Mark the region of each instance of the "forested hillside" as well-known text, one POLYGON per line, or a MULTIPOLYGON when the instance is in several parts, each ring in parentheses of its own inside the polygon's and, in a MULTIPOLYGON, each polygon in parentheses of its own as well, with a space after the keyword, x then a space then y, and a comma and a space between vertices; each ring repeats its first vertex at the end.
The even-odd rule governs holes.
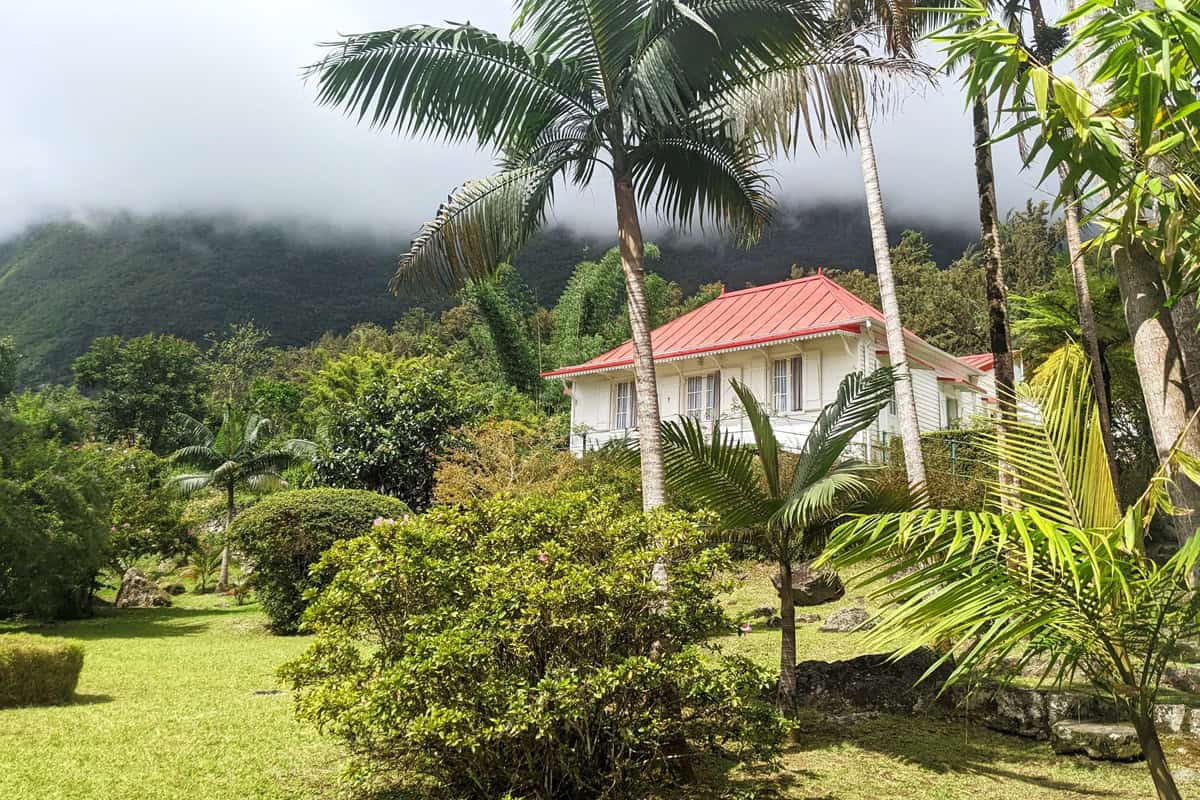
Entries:
MULTIPOLYGON (((247 223, 227 216, 191 214, 145 218, 117 215, 97 223, 54 222, 36 226, 0 244, 0 334, 12 335, 25 356, 21 378, 24 383, 66 379, 70 364, 98 336, 167 332, 196 340, 231 323, 251 319, 272 332, 275 345, 299 345, 330 331, 343 331, 359 321, 389 325, 411 306, 441 307, 447 302, 434 294, 412 293, 397 299, 386 293, 386 281, 407 242, 270 223, 247 223)), ((790 265, 869 267, 871 258, 864 211, 855 206, 833 206, 782 210, 777 223, 759 247, 745 252, 720 241, 669 235, 656 237, 663 253, 654 270, 690 291, 705 282, 720 280, 732 288, 787 278, 790 265)), ((544 233, 516 261, 540 304, 552 305, 578 261, 599 257, 612 242, 560 228, 544 233)), ((972 232, 934 229, 918 220, 895 219, 893 230, 916 226, 924 231, 938 263, 947 264, 973 239, 972 232)))

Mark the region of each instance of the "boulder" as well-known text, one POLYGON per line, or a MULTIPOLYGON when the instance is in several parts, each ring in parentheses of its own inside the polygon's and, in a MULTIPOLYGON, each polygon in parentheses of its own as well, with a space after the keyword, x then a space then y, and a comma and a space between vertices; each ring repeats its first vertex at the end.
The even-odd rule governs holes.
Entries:
POLYGON ((161 586, 162 589, 170 595, 180 595, 186 593, 186 587, 184 584, 177 582, 170 582, 161 586))
MULTIPOLYGON (((831 570, 813 568, 809 562, 803 562, 795 566, 792 576, 793 600, 795 606, 814 606, 836 601, 845 595, 845 587, 837 573, 831 570)), ((771 579, 777 594, 782 586, 781 575, 775 574, 771 579)))
POLYGON ((850 607, 835 612, 829 616, 819 630, 825 632, 844 633, 858 631, 866 631, 875 627, 876 623, 865 609, 860 607, 850 607))
POLYGON ((145 608, 170 606, 172 602, 169 595, 148 578, 139 570, 131 567, 124 575, 115 602, 116 608, 145 608))
POLYGON ((943 664, 922 682, 921 677, 938 661, 938 655, 929 649, 922 649, 895 661, 887 654, 868 655, 837 662, 813 660, 796 664, 796 698, 804 705, 834 715, 863 712, 898 714, 906 715, 925 712, 940 702, 953 706, 953 693, 938 695, 952 668, 949 664, 943 664))
POLYGON ((796 624, 809 624, 821 621, 822 617, 818 614, 812 613, 804 613, 802 614, 796 614, 795 618, 796 624))
POLYGON ((1200 693, 1200 665, 1192 664, 1180 664, 1178 665, 1168 665, 1163 672, 1162 684, 1167 687, 1188 693, 1200 693))
POLYGON ((1142 757, 1142 750, 1135 729, 1129 724, 1066 721, 1062 720, 1053 726, 1051 732, 1051 746, 1056 754, 1085 754, 1092 759, 1110 761, 1130 761, 1142 757))
POLYGON ((983 694, 982 701, 972 704, 971 715, 979 717, 985 726, 999 732, 1043 740, 1051 738, 1051 729, 1060 721, 1069 722, 1083 720, 1116 720, 1116 710, 1098 696, 1080 692, 1054 691, 1005 686, 983 694))
POLYGON ((766 626, 770 628, 781 628, 782 622, 782 618, 778 615, 772 615, 765 623, 766 626))
POLYGON ((755 609, 751 613, 752 617, 768 619, 776 615, 776 609, 772 606, 765 606, 765 605, 755 609))

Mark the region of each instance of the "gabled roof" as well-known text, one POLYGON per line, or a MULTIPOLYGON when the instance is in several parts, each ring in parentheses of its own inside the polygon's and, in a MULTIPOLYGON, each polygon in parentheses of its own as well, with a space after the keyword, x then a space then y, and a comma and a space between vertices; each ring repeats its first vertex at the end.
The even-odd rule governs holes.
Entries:
MULTIPOLYGON (((857 332, 865 320, 883 321, 882 313, 823 274, 812 276, 723 294, 706 304, 654 330, 651 335, 655 362, 839 332, 857 332)), ((627 342, 584 363, 543 373, 544 377, 564 377, 622 367, 633 363, 632 342, 627 342)), ((912 340, 920 342, 916 335, 906 332, 912 340)))
POLYGON ((990 352, 986 353, 972 354, 958 357, 958 360, 969 366, 984 372, 992 370, 994 366, 994 354, 990 352))

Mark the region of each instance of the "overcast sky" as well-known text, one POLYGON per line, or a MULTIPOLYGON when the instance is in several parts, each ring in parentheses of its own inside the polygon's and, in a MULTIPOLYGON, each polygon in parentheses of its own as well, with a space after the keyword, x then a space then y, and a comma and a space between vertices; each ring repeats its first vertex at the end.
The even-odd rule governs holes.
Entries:
MULTIPOLYGON (((6 34, 0 53, 0 236, 46 216, 119 209, 145 213, 196 209, 239 212, 254 217, 311 219, 408 238, 455 184, 490 172, 491 154, 409 140, 359 127, 336 111, 314 105, 315 88, 300 81, 300 67, 319 56, 315 43, 349 33, 421 22, 468 21, 504 34, 513 18, 507 0, 104 0, 41 0, 6 3, 0 15, 6 34)), ((885 198, 893 209, 966 226, 977 225, 969 119, 956 86, 952 82, 907 100, 900 111, 876 122, 876 141, 885 198)), ((789 201, 860 200, 862 191, 856 155, 834 150, 777 164, 781 195, 789 201)), ((558 220, 606 232, 614 224, 609 187, 599 180, 588 194, 559 193, 558 220)), ((1030 174, 1020 174, 1013 146, 997 149, 1001 206, 1019 205, 1039 193, 1030 174)))

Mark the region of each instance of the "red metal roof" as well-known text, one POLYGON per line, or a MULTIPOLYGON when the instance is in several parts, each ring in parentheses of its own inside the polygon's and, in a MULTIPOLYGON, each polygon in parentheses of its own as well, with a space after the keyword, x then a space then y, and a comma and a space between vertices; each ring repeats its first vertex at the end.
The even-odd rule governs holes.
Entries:
MULTIPOLYGON (((723 294, 706 304, 654 330, 651 335, 655 361, 780 341, 836 331, 858 332, 860 323, 868 318, 882 322, 882 313, 822 274, 812 276, 723 294)), ((584 363, 543 373, 543 377, 562 377, 628 365, 633 363, 632 342, 627 342, 584 363)))
POLYGON ((974 368, 984 372, 992 370, 994 365, 994 355, 990 352, 986 353, 972 354, 957 357, 959 361, 964 363, 974 368))

